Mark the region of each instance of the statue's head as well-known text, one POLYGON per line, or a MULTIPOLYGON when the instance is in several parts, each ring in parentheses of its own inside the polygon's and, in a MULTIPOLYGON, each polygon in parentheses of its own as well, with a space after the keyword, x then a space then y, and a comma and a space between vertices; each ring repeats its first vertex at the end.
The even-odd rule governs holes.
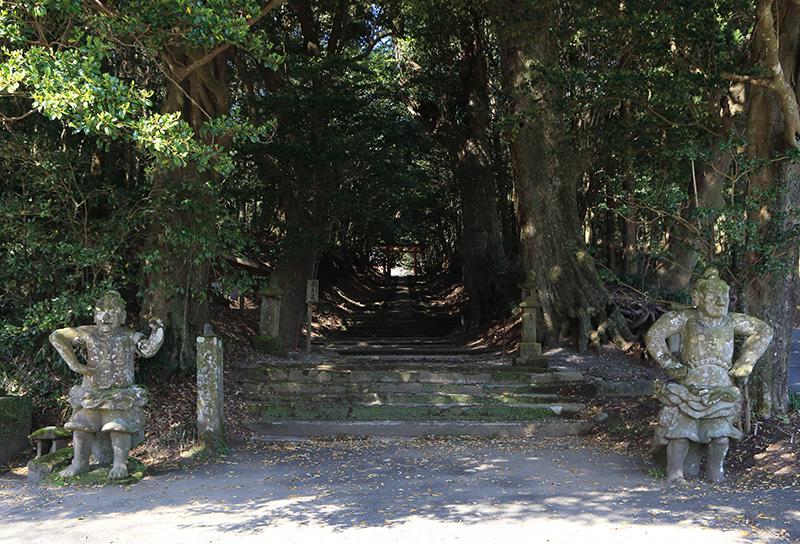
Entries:
POLYGON ((730 288, 728 284, 719 278, 719 273, 717 269, 713 268, 708 268, 704 273, 702 278, 698 280, 692 290, 692 297, 695 307, 702 313, 707 316, 715 318, 723 317, 727 314, 729 305, 729 294, 730 288))
POLYGON ((125 301, 117 291, 111 290, 105 293, 95 302, 94 311, 94 320, 101 332, 109 332, 121 326, 125 321, 126 316, 125 307, 125 301))

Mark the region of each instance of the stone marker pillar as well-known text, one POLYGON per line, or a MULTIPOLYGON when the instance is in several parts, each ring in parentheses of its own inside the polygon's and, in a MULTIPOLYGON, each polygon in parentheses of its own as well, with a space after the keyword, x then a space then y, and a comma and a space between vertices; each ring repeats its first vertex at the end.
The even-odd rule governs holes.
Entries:
POLYGON ((260 325, 259 330, 259 334, 266 337, 277 338, 279 334, 280 318, 280 311, 282 292, 275 279, 271 278, 267 285, 261 291, 260 325))
POLYGON ((524 363, 541 357, 542 353, 541 345, 538 341, 537 320, 541 303, 537 292, 534 271, 529 271, 527 280, 521 285, 524 299, 520 306, 522 310, 522 328, 520 348, 517 362, 524 363))
POLYGON ((197 425, 199 440, 208 447, 218 448, 224 444, 223 389, 223 347, 222 342, 214 333, 211 325, 206 324, 204 328, 204 334, 196 338, 197 366, 197 425))
POLYGON ((271 276, 267 284, 262 287, 260 291, 261 298, 260 315, 259 334, 252 339, 253 347, 258 351, 271 354, 279 354, 283 352, 279 337, 280 331, 280 318, 281 300, 283 292, 279 286, 275 277, 271 276))

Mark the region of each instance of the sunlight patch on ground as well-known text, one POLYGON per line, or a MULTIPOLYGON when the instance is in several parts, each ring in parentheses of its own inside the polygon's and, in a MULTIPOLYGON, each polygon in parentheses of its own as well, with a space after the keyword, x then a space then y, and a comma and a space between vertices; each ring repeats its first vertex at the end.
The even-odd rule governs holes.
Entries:
MULTIPOLYGON (((343 299, 350 304, 362 308, 367 306, 363 303, 353 299, 349 297, 338 287, 334 287, 333 290, 335 294, 343 299)), ((339 308, 347 309, 340 305, 339 308)), ((349 313, 352 313, 352 310, 348 310, 349 313)))
POLYGON ((411 269, 402 266, 398 266, 391 269, 390 274, 393 277, 405 277, 414 275, 414 271, 411 269))

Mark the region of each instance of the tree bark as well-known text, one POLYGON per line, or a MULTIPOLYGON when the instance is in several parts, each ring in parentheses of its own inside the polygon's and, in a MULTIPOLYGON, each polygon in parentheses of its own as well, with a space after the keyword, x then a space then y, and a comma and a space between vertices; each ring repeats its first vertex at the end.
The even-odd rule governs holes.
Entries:
MULTIPOLYGON (((199 172, 195 165, 189 164, 185 167, 157 174, 153 181, 152 197, 156 204, 150 239, 150 252, 155 256, 148 264, 143 315, 160 317, 164 322, 167 330, 164 352, 167 358, 165 370, 192 369, 195 363, 195 338, 209 318, 208 305, 208 289, 210 269, 210 258, 204 243, 215 237, 215 212, 216 198, 207 188, 205 182, 213 173, 199 172)), ((191 71, 179 85, 175 78, 169 82, 162 112, 180 112, 182 117, 197 133, 205 122, 228 112, 229 100, 227 80, 227 68, 223 54, 191 71)), ((179 51, 173 51, 172 56, 184 65, 189 65, 203 53, 196 51, 179 51)), ((224 138, 215 142, 224 147, 228 143, 224 138)))
POLYGON ((623 239, 623 273, 628 280, 638 277, 641 271, 638 259, 639 255, 638 240, 639 226, 635 213, 635 197, 634 156, 633 141, 634 133, 632 107, 630 101, 626 100, 621 104, 620 111, 621 117, 625 127, 626 140, 624 144, 624 156, 622 183, 627 194, 626 199, 628 206, 628 213, 624 216, 623 239))
POLYGON ((482 19, 476 16, 472 32, 462 40, 461 86, 456 110, 463 116, 455 125, 456 136, 455 153, 456 162, 455 177, 460 189, 462 217, 461 255, 464 285, 469 298, 466 316, 467 326, 471 328, 485 324, 498 313, 509 299, 513 288, 511 267, 505 251, 497 204, 497 195, 491 161, 489 131, 490 116, 488 67, 482 19))
POLYGON ((565 165, 560 164, 560 137, 565 125, 551 106, 556 91, 534 72, 533 66, 540 65, 546 70, 558 67, 558 51, 550 25, 556 6, 555 2, 536 3, 536 8, 524 0, 503 0, 495 3, 504 83, 509 101, 509 113, 513 121, 510 137, 511 158, 524 267, 534 272, 544 313, 544 327, 548 343, 566 332, 576 338, 580 349, 585 348, 589 340, 595 343, 609 337, 621 343, 630 335, 626 322, 613 303, 595 268, 594 263, 582 240, 577 198, 577 176, 565 174, 565 165))
POLYGON ((283 200, 286 231, 284 235, 283 247, 277 262, 275 272, 278 283, 283 291, 280 315, 280 339, 283 346, 288 349, 295 349, 298 345, 300 329, 305 320, 306 304, 306 284, 307 280, 316 278, 317 266, 321 252, 327 240, 326 232, 330 215, 325 209, 316 207, 320 202, 316 200, 311 204, 288 191, 283 200))
POLYGON ((709 164, 702 167, 698 165, 693 176, 691 195, 686 211, 682 215, 682 221, 676 221, 671 229, 668 247, 669 261, 656 270, 660 287, 669 292, 676 292, 688 289, 695 267, 703 252, 709 255, 713 255, 715 242, 712 225, 725 205, 723 194, 726 183, 726 177, 732 162, 731 150, 720 149, 721 141, 714 142, 713 156, 709 164), (704 208, 718 211, 693 222, 686 212, 699 208, 704 208))
POLYGON ((798 242, 793 236, 797 228, 796 210, 800 207, 800 163, 786 158, 786 152, 797 150, 798 108, 797 84, 800 73, 800 3, 783 1, 775 6, 771 0, 759 0, 756 13, 757 20, 752 45, 752 62, 770 75, 770 79, 750 84, 748 107, 748 150, 752 159, 770 161, 751 176, 751 190, 770 191, 770 201, 751 215, 750 220, 758 223, 758 238, 747 245, 767 240, 775 242, 769 254, 752 251, 745 257, 752 277, 744 292, 745 310, 765 320, 775 328, 774 340, 767 352, 758 364, 752 377, 752 395, 759 415, 784 414, 788 409, 788 367, 794 314, 798 300, 798 242), (762 269, 765 259, 771 261, 768 267, 762 269))

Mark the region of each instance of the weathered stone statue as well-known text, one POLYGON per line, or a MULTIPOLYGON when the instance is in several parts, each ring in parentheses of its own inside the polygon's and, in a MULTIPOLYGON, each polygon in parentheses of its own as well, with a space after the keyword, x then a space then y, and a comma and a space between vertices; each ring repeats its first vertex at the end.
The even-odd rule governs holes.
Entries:
POLYGON ((739 313, 728 313, 730 287, 720 279, 715 269, 708 269, 692 290, 694 309, 666 312, 648 331, 645 340, 648 351, 672 380, 656 386, 656 396, 663 403, 655 436, 655 445, 667 447, 667 480, 682 480, 686 466, 689 473, 699 466, 699 446, 707 444, 706 477, 714 482, 724 481, 723 463, 729 447, 729 439, 740 439, 743 433, 734 426, 742 406, 742 394, 731 378, 746 378, 771 341, 773 333, 770 326, 758 319, 739 313), (677 360, 667 346, 667 338, 681 334, 680 350, 677 360), (737 359, 733 362, 735 334, 746 336, 737 359))
POLYGON ((71 465, 60 473, 62 477, 73 476, 89 470, 89 460, 95 437, 100 438, 99 433, 109 433, 113 453, 113 465, 109 473, 111 479, 125 478, 128 474, 127 461, 131 443, 131 435, 141 433, 143 425, 143 407, 147 401, 147 390, 134 384, 134 364, 136 356, 151 358, 160 348, 164 336, 162 323, 157 319, 150 321, 151 332, 149 338, 123 325, 125 318, 125 302, 117 291, 109 291, 96 301, 94 311, 95 325, 60 329, 51 334, 50 341, 70 368, 83 376, 82 383, 70 389, 69 399, 73 409, 72 417, 63 427, 73 432, 74 455, 71 465), (86 364, 80 364, 74 348, 84 349, 86 364))

